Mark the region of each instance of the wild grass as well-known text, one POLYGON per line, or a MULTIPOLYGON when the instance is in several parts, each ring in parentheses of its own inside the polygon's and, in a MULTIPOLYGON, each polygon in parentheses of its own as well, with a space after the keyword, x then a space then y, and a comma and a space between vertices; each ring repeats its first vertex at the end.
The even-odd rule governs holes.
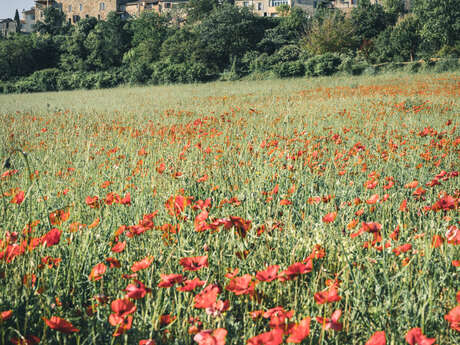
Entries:
POLYGON ((0 268, 0 312, 12 310, 12 314, 0 322, 0 344, 35 335, 44 344, 132 344, 151 338, 158 344, 194 344, 189 327, 196 324, 201 329, 227 329, 226 344, 245 344, 251 337, 270 331, 269 320, 262 317, 253 320, 249 312, 281 306, 295 312, 289 323, 312 317, 310 335, 302 341, 306 344, 364 344, 375 331, 385 331, 388 344, 404 344, 408 330, 418 327, 438 344, 460 344, 459 335, 443 317, 456 305, 456 293, 460 289, 459 268, 453 263, 460 259, 460 248, 452 238, 453 229, 458 227, 459 113, 460 74, 389 74, 372 77, 350 77, 234 82, 0 96, 1 163, 9 160, 0 173, 12 172, 1 179, 0 268), (182 273, 188 280, 195 277, 221 288, 217 300, 229 300, 229 309, 216 316, 194 307, 194 296, 202 290, 179 292, 176 287, 160 288, 161 274, 182 273), (136 278, 152 291, 135 301, 132 326, 119 336, 112 337, 117 328, 110 324, 111 302, 124 297, 124 288, 133 281, 131 265, 153 255, 152 265, 137 272, 136 278), (326 256, 313 258, 313 270, 289 281, 256 282, 255 274, 270 265, 280 265, 280 272, 308 257, 318 244, 326 256), (196 201, 211 198, 206 224, 234 216, 251 222, 249 232, 234 222, 229 230, 222 225, 198 233, 195 219, 202 211, 192 208, 196 201), (238 267, 238 276, 253 275, 254 292, 238 295, 226 289, 231 279, 224 276, 238 267), (327 289, 327 280, 337 280, 340 301, 322 304, 315 303, 314 294, 327 289), (120 226, 135 226, 146 215, 157 212, 151 228, 139 235, 129 236, 130 230, 115 235, 120 226), (71 322, 80 331, 67 334, 46 326, 44 320, 56 315, 71 322), (207 255, 209 266, 193 272, 183 271, 180 258, 207 255), (323 330, 315 317, 327 317, 340 308, 342 331, 323 330), (44 239, 34 248, 33 239, 42 239, 53 227, 63 231, 58 243, 49 247, 44 239), (190 199, 190 205, 170 211, 164 203, 181 195, 190 199), (381 224, 380 239, 369 231, 352 238, 366 222, 381 224), (130 194, 131 204, 108 203, 108 193, 130 194), (447 194, 454 200, 451 208, 435 211, 430 208, 447 194), (102 262, 108 267, 100 280, 88 279, 93 267, 102 262), (117 254, 110 250, 116 243, 127 241, 125 250, 117 254), (122 267, 109 269, 108 256, 118 259, 122 267), (86 198, 99 196, 100 207, 92 208, 86 198), (68 214, 54 220, 48 216, 59 209, 68 214), (396 256, 398 247, 409 243, 412 248, 396 256), (437 178, 439 185, 426 185, 444 170, 446 174, 437 178), (20 191, 24 191, 23 202, 12 203, 20 191), (323 221, 323 216, 336 212, 333 222, 323 221), (160 315, 171 315, 173 322, 160 322, 160 315), (439 236, 442 245, 433 245, 433 236, 439 236), (62 259, 51 265, 46 257, 62 259), (198 316, 202 325, 189 319, 198 316))

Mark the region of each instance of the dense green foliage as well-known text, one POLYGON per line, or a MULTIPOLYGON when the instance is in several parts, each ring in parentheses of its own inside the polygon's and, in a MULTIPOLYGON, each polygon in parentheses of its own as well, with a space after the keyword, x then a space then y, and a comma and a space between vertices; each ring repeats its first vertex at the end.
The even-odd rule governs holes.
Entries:
POLYGON ((454 69, 459 63, 451 59, 460 57, 460 12, 455 0, 417 0, 413 2, 411 13, 406 13, 402 0, 388 0, 372 5, 369 0, 361 0, 349 15, 329 8, 325 1, 311 17, 299 8, 284 8, 280 17, 260 17, 253 14, 249 8, 241 8, 212 0, 191 0, 186 9, 187 15, 185 22, 173 13, 159 15, 154 12, 145 12, 138 17, 124 19, 112 12, 105 21, 87 17, 72 26, 68 24, 63 13, 55 8, 46 9, 44 21, 37 23, 34 34, 26 35, 16 34, 0 41, 0 91, 7 92, 42 90, 44 86, 35 85, 37 71, 52 68, 57 72, 50 75, 56 79, 49 83, 55 90, 101 85, 115 86, 119 83, 144 84, 200 82, 219 79, 232 80, 243 78, 256 78, 329 75, 338 71, 356 74, 366 71, 376 71, 375 64, 415 61, 420 59, 447 58, 454 69), (111 82, 94 83, 83 80, 105 79, 108 74, 111 82))

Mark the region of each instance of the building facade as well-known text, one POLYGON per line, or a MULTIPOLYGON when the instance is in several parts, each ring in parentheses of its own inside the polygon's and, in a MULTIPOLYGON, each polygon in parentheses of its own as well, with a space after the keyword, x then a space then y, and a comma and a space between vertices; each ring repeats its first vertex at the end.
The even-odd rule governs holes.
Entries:
POLYGON ((35 16, 37 21, 42 21, 44 18, 44 10, 49 6, 61 9, 66 16, 69 23, 74 24, 84 18, 95 17, 99 19, 105 20, 110 12, 116 12, 121 15, 132 16, 138 16, 145 11, 154 11, 158 13, 166 12, 170 10, 184 7, 188 0, 35 0, 35 16))
POLYGON ((5 19, 0 19, 0 36, 6 37, 13 33, 15 33, 17 30, 17 23, 13 19, 9 18, 5 19))
POLYGON ((33 32, 34 28, 33 27, 35 23, 35 8, 32 8, 28 10, 23 10, 22 15, 23 19, 22 20, 21 32, 28 33, 29 33, 33 32))

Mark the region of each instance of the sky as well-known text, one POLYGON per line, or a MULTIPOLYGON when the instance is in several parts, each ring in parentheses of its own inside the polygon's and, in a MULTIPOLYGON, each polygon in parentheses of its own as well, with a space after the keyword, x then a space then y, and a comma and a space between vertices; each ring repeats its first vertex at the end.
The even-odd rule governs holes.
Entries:
POLYGON ((23 9, 30 9, 34 4, 34 0, 0 0, 0 19, 10 18, 14 18, 15 10, 18 9, 21 19, 22 17, 22 13, 21 13, 23 9))

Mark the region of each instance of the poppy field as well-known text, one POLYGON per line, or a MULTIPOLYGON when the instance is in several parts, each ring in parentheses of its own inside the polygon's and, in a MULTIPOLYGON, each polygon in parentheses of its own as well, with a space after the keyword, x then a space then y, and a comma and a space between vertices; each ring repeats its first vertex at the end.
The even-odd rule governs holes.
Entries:
POLYGON ((211 345, 238 344, 417 345, 460 345, 460 224, 459 220, 460 74, 412 74, 261 81, 221 82, 205 84, 0 96, 0 344, 190 344, 211 345))

